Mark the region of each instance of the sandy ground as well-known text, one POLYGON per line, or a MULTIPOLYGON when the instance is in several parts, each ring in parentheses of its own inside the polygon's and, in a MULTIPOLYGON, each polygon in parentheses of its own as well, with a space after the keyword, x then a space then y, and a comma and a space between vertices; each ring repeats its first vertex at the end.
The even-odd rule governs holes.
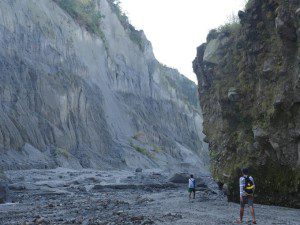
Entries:
MULTIPOLYGON (((98 224, 103 225, 140 224, 185 225, 233 224, 238 217, 239 205, 234 203, 228 203, 223 195, 217 190, 210 177, 202 176, 205 185, 197 191, 196 200, 188 201, 186 186, 167 183, 168 176, 159 171, 148 171, 141 173, 122 171, 105 172, 90 170, 77 171, 64 169, 41 170, 11 171, 6 173, 11 180, 10 187, 10 198, 12 202, 0 206, 0 225, 29 224, 98 224)), ((300 210, 273 206, 255 205, 258 224, 287 225, 300 225, 300 210)), ((244 224, 251 224, 249 209, 246 209, 244 224)))

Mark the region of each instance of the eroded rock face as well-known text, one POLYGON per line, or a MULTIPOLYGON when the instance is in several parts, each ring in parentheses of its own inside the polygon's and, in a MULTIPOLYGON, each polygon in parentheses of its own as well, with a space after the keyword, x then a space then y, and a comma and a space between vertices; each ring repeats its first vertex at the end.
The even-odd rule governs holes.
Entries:
POLYGON ((59 166, 73 168, 96 168, 100 169, 121 168, 143 168, 176 166, 189 160, 186 156, 193 156, 194 164, 204 168, 208 157, 205 148, 201 141, 203 137, 200 113, 196 95, 196 85, 174 70, 161 65, 154 57, 151 44, 146 38, 142 31, 135 31, 130 24, 122 23, 107 0, 94 0, 96 9, 103 15, 100 26, 102 37, 90 33, 57 4, 51 0, 33 0, 15 1, 5 0, 0 2, 0 148, 1 154, 0 167, 7 169, 50 168, 59 166), (131 37, 132 32, 139 37, 140 43, 134 42, 131 37), (140 134, 144 135, 142 139, 138 138, 140 134))
POLYGON ((7 198, 7 193, 8 195, 7 190, 8 190, 7 185, 7 179, 5 175, 1 169, 0 172, 0 204, 6 203, 5 202, 7 198))
POLYGON ((300 29, 299 12, 300 2, 295 0, 283 1, 269 0, 271 1, 253 0, 246 11, 238 13, 242 24, 233 24, 213 33, 213 38, 207 38, 209 42, 202 45, 198 48, 197 57, 194 62, 194 70, 198 77, 200 101, 204 115, 204 132, 207 136, 205 140, 209 143, 213 174, 216 180, 225 185, 230 200, 238 200, 238 178, 240 174, 240 168, 248 166, 256 181, 257 187, 257 202, 300 207, 299 187, 300 183, 300 140, 297 131, 300 127, 299 80, 300 49, 299 51, 300 36, 296 33, 300 29), (220 43, 226 38, 226 45, 221 45, 214 51, 219 59, 219 63, 211 63, 204 59, 205 53, 212 40, 218 39, 220 43), (234 96, 238 94, 238 101, 234 101, 234 96))
POLYGON ((5 203, 6 199, 6 188, 5 184, 3 184, 0 180, 0 204, 1 204, 5 203))

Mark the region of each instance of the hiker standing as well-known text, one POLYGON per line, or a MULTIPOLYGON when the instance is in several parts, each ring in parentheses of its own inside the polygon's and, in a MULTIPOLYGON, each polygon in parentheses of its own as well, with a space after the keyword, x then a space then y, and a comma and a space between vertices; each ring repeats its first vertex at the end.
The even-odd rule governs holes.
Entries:
POLYGON ((240 194, 240 219, 236 222, 238 223, 242 223, 244 212, 244 208, 245 204, 248 204, 253 220, 253 224, 256 224, 256 222, 253 204, 254 197, 254 193, 255 187, 254 180, 252 176, 249 176, 249 172, 248 169, 242 169, 242 178, 241 176, 239 180, 240 194))
POLYGON ((190 199, 191 199, 191 195, 193 192, 193 199, 195 199, 195 193, 196 183, 193 175, 190 175, 188 186, 189 198, 190 199))

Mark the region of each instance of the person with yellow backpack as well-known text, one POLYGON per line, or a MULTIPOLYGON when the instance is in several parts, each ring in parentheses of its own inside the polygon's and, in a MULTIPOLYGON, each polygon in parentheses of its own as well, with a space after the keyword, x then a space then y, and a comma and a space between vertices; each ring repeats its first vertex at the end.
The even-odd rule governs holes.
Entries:
POLYGON ((255 187, 254 180, 252 176, 249 176, 249 172, 247 168, 243 168, 245 169, 242 169, 242 175, 239 180, 240 196, 240 219, 236 221, 238 222, 236 223, 242 223, 244 212, 244 208, 245 204, 248 204, 253 220, 252 219, 253 224, 257 224, 255 217, 254 208, 253 204, 255 187))

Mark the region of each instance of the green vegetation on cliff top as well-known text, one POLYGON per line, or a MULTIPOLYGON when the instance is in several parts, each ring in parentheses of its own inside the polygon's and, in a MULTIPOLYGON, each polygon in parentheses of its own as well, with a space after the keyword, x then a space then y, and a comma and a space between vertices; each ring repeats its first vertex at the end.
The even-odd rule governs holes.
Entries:
POLYGON ((82 26, 86 28, 87 31, 98 36, 105 42, 105 37, 103 32, 100 28, 100 24, 101 20, 103 17, 100 12, 96 9, 96 4, 95 0, 53 0, 64 10, 77 22, 82 26))
POLYGON ((230 200, 238 200, 238 178, 240 174, 240 168, 250 167, 251 172, 260 188, 257 192, 260 202, 300 207, 299 200, 293 198, 299 190, 300 181, 299 168, 295 166, 297 153, 297 145, 288 133, 298 128, 299 104, 293 104, 292 100, 293 92, 292 88, 297 46, 296 42, 287 41, 279 33, 274 22, 279 15, 284 16, 293 24, 293 14, 299 6, 294 5, 289 1, 280 1, 272 0, 268 1, 248 0, 245 8, 245 16, 241 12, 242 23, 236 18, 231 20, 225 25, 213 30, 208 34, 206 46, 212 40, 217 40, 219 44, 216 54, 220 57, 218 63, 213 65, 209 64, 203 66, 202 55, 200 54, 199 64, 204 70, 209 67, 209 71, 203 71, 204 75, 200 73, 196 74, 203 79, 207 77, 213 78, 207 81, 208 87, 202 87, 204 94, 200 97, 203 103, 207 106, 204 110, 204 129, 210 143, 210 154, 212 163, 211 167, 214 178, 222 183, 229 183, 230 200), (228 93, 233 86, 240 97, 239 101, 234 102, 228 101, 228 93), (255 128, 259 128, 262 132, 255 133, 255 128), (274 183, 274 187, 270 188, 270 183, 274 183), (216 100, 221 106, 216 106, 216 100))
MULTIPOLYGON (((97 8, 96 5, 96 0, 52 0, 55 2, 64 10, 78 23, 83 27, 85 27, 89 32, 98 36, 106 43, 106 39, 104 34, 100 27, 101 20, 103 16, 97 8)), ((144 52, 144 45, 142 36, 140 31, 136 30, 130 23, 128 18, 125 13, 121 9, 119 0, 107 0, 112 10, 117 16, 122 25, 127 32, 131 40, 138 45, 138 46, 144 52)))
POLYGON ((128 33, 130 38, 133 42, 137 44, 140 49, 140 50, 144 51, 144 44, 143 39, 141 35, 141 31, 136 30, 130 23, 128 18, 126 14, 122 11, 119 0, 108 0, 108 4, 109 3, 112 10, 117 16, 119 20, 124 28, 128 33))

